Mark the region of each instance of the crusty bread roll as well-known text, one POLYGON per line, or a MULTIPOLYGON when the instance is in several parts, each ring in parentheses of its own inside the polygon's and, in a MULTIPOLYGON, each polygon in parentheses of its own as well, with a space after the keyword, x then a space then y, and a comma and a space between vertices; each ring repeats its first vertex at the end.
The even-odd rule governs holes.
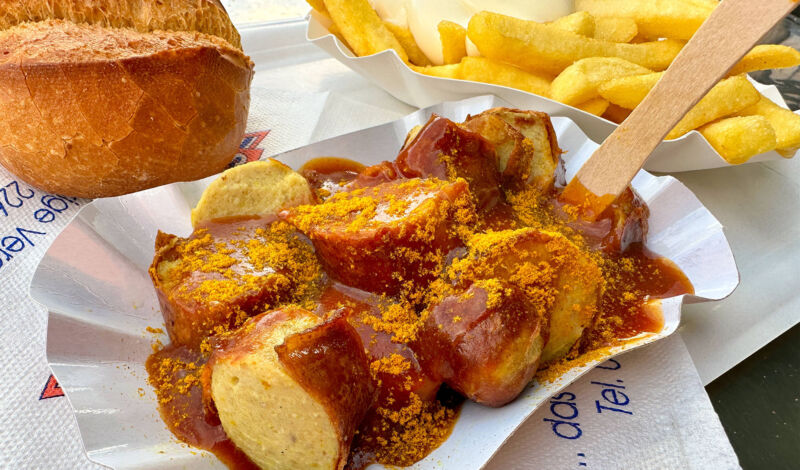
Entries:
POLYGON ((19 177, 44 190, 70 196, 103 197, 124 194, 172 182, 199 179, 223 170, 235 155, 244 132, 249 105, 249 88, 253 73, 252 61, 228 41, 239 41, 220 5, 206 1, 159 1, 113 2, 115 9, 87 0, 33 0, 0 7, 0 43, 0 162, 19 177), (9 26, 24 19, 23 11, 32 22, 9 26), (158 27, 181 28, 186 30, 150 30, 158 27), (55 19, 68 17, 89 23, 55 19), (212 35, 194 29, 221 34, 212 35))
POLYGON ((0 30, 4 30, 25 22, 34 22, 52 19, 59 19, 108 27, 131 28, 141 32, 148 32, 156 30, 195 31, 223 38, 236 48, 241 48, 240 37, 219 0, 25 0, 0 2, 0 30))

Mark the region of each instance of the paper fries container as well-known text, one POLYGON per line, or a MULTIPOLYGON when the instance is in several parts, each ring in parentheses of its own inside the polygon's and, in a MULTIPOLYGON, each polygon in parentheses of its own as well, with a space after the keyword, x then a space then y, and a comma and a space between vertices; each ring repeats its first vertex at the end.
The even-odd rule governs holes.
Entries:
MULTIPOLYGON (((158 230, 185 236, 191 231, 189 210, 211 178, 200 182, 175 184, 117 198, 97 200, 85 208, 54 242, 37 269, 31 285, 31 296, 49 309, 47 352, 50 364, 73 407, 89 459, 120 469, 165 468, 225 468, 211 455, 178 443, 160 419, 154 392, 147 383, 144 364, 155 338, 167 343, 166 336, 147 333, 146 327, 163 328, 163 321, 147 269, 152 260, 154 240, 158 230)), ((607 357, 659 340, 674 332, 679 325, 682 303, 725 298, 738 285, 736 264, 720 224, 688 189, 672 177, 656 177, 643 171, 633 180, 634 187, 650 206, 648 248, 671 259, 685 272, 695 287, 696 295, 665 299, 662 303, 666 326, 661 333, 643 337, 612 350, 607 357)), ((421 469, 455 468, 465 470, 481 468, 524 420, 546 400, 601 361, 593 361, 571 370, 554 383, 533 384, 518 399, 501 409, 492 409, 467 402, 450 438, 442 446, 412 468, 421 469)), ((507 104, 492 95, 434 106, 414 113, 401 120, 328 140, 279 155, 278 159, 296 168, 311 158, 323 156, 348 157, 369 165, 394 158, 411 127, 424 123, 433 112, 461 122, 467 115, 507 104)), ((598 147, 573 122, 562 117, 553 119, 560 146, 566 150, 569 174, 598 147)))
MULTIPOLYGON (((369 56, 357 57, 323 25, 316 13, 312 11, 309 17, 306 36, 309 41, 346 66, 368 79, 396 98, 415 107, 424 108, 440 102, 458 100, 473 96, 494 94, 520 109, 533 109, 546 112, 552 116, 568 117, 577 123, 592 141, 601 142, 616 129, 617 124, 568 105, 524 91, 496 85, 462 80, 434 77, 418 73, 409 68, 392 49, 369 56)), ((651 156, 644 166, 645 170, 657 172, 678 172, 732 166, 722 158, 699 132, 692 131, 680 138, 663 142, 651 156)), ((753 82, 757 89, 780 106, 788 108, 776 87, 753 82)), ((775 150, 751 158, 747 163, 751 163, 783 159, 775 150)))

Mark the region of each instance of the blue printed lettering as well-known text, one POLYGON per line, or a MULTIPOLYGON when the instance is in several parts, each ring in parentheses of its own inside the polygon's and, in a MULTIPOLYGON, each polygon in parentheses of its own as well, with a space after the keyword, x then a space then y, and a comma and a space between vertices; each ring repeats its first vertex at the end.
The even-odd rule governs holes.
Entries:
POLYGON ((568 392, 563 392, 553 397, 552 396, 552 400, 561 400, 565 399, 570 401, 574 401, 576 400, 576 396, 572 393, 568 392), (567 399, 566 396, 570 396, 567 399))
POLYGON ((611 411, 618 412, 630 415, 633 415, 633 412, 617 408, 610 407, 602 405, 601 405, 599 400, 596 400, 595 402, 597 410, 597 413, 602 413, 602 410, 607 410, 611 411))
POLYGON ((34 212, 34 218, 41 223, 49 223, 55 221, 55 213, 48 209, 39 209, 34 212))
POLYGON ((13 188, 15 190, 15 194, 19 197, 23 199, 30 199, 36 194, 31 188, 27 188, 27 195, 23 193, 22 189, 17 181, 12 181, 5 187, 9 188, 13 188))
POLYGON ((31 246, 36 246, 28 237, 26 234, 35 235, 46 235, 46 232, 42 232, 31 230, 29 230, 18 227, 16 230, 18 234, 24 238, 31 246))
POLYGON ((559 437, 566 439, 573 440, 581 437, 582 433, 579 423, 570 422, 561 420, 557 420, 546 418, 545 417, 544 422, 550 422, 554 433, 559 437))
POLYGON ((50 195, 46 195, 41 198, 41 203, 58 214, 64 211, 68 208, 68 203, 62 197, 50 195))
POLYGON ((550 401, 550 410, 552 414, 562 419, 569 420, 573 419, 577 417, 579 413, 577 407, 575 403, 562 401, 550 401), (560 406, 561 413, 558 411, 560 406))
POLYGON ((612 358, 600 365, 596 366, 599 369, 613 370, 617 370, 620 369, 621 365, 618 361, 612 358))
POLYGON ((582 435, 582 431, 578 422, 579 412, 576 402, 576 394, 568 392, 561 392, 550 400, 550 405, 549 410, 554 418, 544 418, 544 422, 550 422, 553 433, 558 437, 571 440, 577 439, 582 435))
POLYGON ((22 251, 25 246, 24 242, 20 238, 13 236, 7 236, 3 237, 0 243, 4 249, 10 252, 14 253, 22 251))
POLYGON ((629 404, 630 400, 628 396, 624 392, 613 389, 606 389, 601 392, 601 396, 609 402, 615 405, 620 406, 624 406, 629 404))

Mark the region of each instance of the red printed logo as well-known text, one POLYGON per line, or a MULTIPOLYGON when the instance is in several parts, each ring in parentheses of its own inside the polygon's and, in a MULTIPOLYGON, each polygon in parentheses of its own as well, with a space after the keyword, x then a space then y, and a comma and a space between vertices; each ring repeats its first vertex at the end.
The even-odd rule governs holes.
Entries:
POLYGON ((260 160, 263 154, 264 150, 258 147, 265 137, 269 134, 269 130, 262 131, 245 134, 241 143, 239 151, 231 163, 231 167, 245 163, 260 160))
POLYGON ((51 374, 42 392, 41 392, 39 400, 42 400, 56 397, 60 397, 64 396, 64 392, 55 378, 52 374, 51 374))

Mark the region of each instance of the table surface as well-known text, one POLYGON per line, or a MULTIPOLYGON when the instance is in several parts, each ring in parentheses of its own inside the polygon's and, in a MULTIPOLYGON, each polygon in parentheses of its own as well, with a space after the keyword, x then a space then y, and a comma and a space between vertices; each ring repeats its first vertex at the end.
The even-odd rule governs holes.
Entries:
MULTIPOLYGON (((739 364, 707 385, 706 389, 744 469, 797 469, 800 461, 800 325, 797 325, 739 364)), ((309 5, 302 0, 222 0, 235 23, 244 24, 299 17, 306 14, 309 5)), ((777 85, 792 110, 800 108, 800 68, 752 74, 758 81, 777 85)), ((789 44, 797 48, 800 44, 800 20, 790 16, 766 38, 764 42, 789 44)))

